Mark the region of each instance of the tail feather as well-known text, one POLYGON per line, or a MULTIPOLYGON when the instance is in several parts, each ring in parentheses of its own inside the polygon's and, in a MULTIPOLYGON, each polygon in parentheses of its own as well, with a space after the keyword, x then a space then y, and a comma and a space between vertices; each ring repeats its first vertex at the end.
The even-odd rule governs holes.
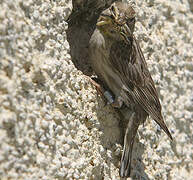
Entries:
POLYGON ((128 177, 130 176, 131 168, 132 151, 135 137, 139 126, 140 124, 140 119, 138 119, 135 115, 135 113, 133 113, 128 123, 125 134, 124 139, 124 147, 122 156, 121 160, 121 164, 119 174, 120 172, 120 177, 125 178, 123 177, 128 177))
POLYGON ((130 176, 131 168, 132 151, 133 148, 134 138, 130 143, 130 144, 125 145, 124 148, 121 160, 120 173, 120 177, 128 177, 130 176))

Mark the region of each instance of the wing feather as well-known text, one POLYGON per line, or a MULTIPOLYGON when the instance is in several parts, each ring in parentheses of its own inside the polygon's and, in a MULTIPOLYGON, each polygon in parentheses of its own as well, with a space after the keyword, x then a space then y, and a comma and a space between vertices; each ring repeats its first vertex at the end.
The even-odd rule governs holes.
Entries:
POLYGON ((134 37, 132 41, 127 43, 124 41, 114 43, 111 48, 110 57, 110 62, 115 69, 114 70, 121 78, 123 83, 126 88, 127 97, 131 99, 127 102, 133 100, 135 104, 137 104, 153 118, 166 133, 172 140, 172 137, 167 127, 164 122, 161 112, 161 107, 157 92, 150 74, 148 70, 146 62, 140 47, 138 43, 134 37))

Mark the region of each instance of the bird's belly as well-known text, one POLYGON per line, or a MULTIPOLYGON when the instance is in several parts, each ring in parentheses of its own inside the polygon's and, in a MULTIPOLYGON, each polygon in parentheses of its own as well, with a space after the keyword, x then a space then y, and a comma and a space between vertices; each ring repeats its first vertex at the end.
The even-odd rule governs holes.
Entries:
POLYGON ((121 89, 122 85, 122 82, 118 74, 112 70, 111 65, 107 62, 104 60, 108 58, 101 57, 101 62, 98 61, 96 66, 95 64, 95 67, 97 67, 95 70, 96 73, 99 77, 108 87, 113 93, 115 96, 119 96, 120 94, 121 89))
POLYGON ((96 29, 90 41, 90 57, 93 69, 97 75, 108 87, 114 94, 116 96, 118 96, 120 93, 122 85, 122 82, 119 76, 116 72, 112 71, 117 67, 110 67, 112 66, 109 61, 110 45, 105 40, 101 33, 96 29), (98 38, 96 38, 96 35, 98 35, 98 38))

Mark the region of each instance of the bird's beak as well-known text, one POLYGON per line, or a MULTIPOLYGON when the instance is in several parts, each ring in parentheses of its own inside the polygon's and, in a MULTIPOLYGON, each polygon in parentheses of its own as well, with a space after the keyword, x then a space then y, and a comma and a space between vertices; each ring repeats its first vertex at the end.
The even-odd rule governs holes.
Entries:
POLYGON ((110 24, 110 22, 108 21, 100 21, 98 22, 97 22, 96 26, 101 26, 110 24))
POLYGON ((105 17, 101 17, 101 19, 100 17, 96 25, 96 26, 101 27, 102 26, 111 24, 111 20, 110 19, 105 17))

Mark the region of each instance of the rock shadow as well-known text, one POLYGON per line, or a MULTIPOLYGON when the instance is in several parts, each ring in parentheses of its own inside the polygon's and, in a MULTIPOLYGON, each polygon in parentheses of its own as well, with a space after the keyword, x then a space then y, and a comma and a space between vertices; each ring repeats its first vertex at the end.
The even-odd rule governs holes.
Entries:
POLYGON ((96 26, 96 22, 99 15, 99 13, 94 17, 88 20, 86 18, 86 14, 84 13, 80 15, 76 15, 76 12, 72 12, 68 20, 67 40, 70 46, 70 53, 72 61, 77 69, 83 72, 84 74, 89 76, 92 75, 92 71, 91 66, 89 62, 89 51, 88 49, 89 45, 89 41, 94 30, 96 26))

